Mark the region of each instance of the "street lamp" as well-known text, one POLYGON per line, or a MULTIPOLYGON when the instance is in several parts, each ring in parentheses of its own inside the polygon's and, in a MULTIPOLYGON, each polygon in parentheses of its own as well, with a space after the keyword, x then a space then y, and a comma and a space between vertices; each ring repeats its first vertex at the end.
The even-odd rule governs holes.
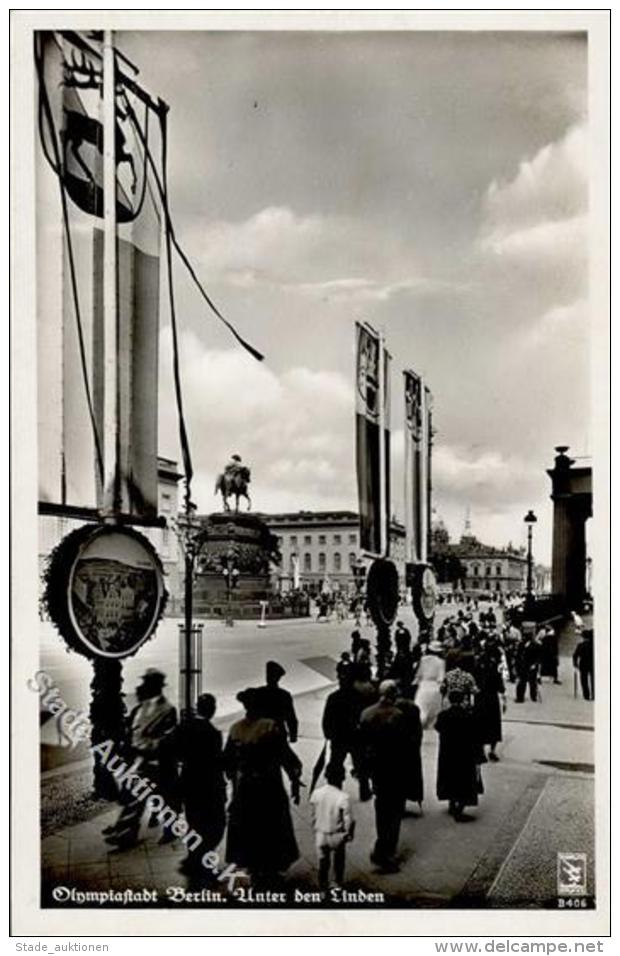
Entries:
POLYGON ((528 539, 527 552, 527 572, 526 595, 526 607, 528 610, 532 607, 533 601, 533 569, 532 546, 532 541, 533 525, 538 521, 533 511, 530 509, 523 520, 527 526, 528 539))
POLYGON ((236 556, 233 550, 227 551, 225 562, 222 571, 225 580, 227 591, 227 611, 226 626, 234 627, 234 621, 232 615, 231 603, 232 601, 232 590, 236 587, 239 574, 239 570, 236 566, 236 556))
POLYGON ((366 567, 361 557, 359 557, 351 563, 351 570, 353 574, 355 589, 356 587, 355 614, 355 623, 359 626, 361 619, 361 599, 366 572, 366 567))

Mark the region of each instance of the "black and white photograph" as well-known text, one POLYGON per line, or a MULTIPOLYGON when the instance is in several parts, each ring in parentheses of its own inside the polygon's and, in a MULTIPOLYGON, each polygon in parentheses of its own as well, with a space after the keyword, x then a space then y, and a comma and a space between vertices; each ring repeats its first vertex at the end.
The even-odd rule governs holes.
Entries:
POLYGON ((335 935, 391 933, 388 920, 414 935, 433 918, 436 934, 492 925, 505 933, 605 934, 609 916, 609 512, 608 11, 418 12, 65 12, 13 13, 13 217, 13 897, 16 931, 151 935, 240 933, 246 919, 256 934, 261 911, 310 936, 336 925, 335 935))

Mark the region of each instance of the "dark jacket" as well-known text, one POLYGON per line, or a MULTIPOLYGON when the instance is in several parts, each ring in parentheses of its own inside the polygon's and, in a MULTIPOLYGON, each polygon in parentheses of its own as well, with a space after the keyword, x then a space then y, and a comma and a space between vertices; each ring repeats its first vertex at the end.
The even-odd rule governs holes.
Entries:
POLYGON ((482 791, 477 764, 480 750, 477 738, 476 720, 471 711, 456 704, 439 713, 435 726, 439 734, 439 745, 437 771, 437 796, 439 800, 457 801, 465 806, 478 805, 478 793, 482 791))
POLYGON ((583 638, 578 644, 573 654, 573 665, 581 671, 592 672, 593 668, 593 640, 583 638))
POLYGON ((224 753, 227 773, 233 784, 233 794, 229 809, 226 859, 257 873, 276 873, 287 869, 299 855, 290 812, 289 799, 284 787, 282 776, 283 769, 294 783, 299 781, 302 766, 274 719, 245 717, 231 726, 224 753))
POLYGON ((404 792, 407 788, 406 776, 403 772, 403 764, 410 749, 410 725, 402 709, 395 704, 380 700, 361 713, 360 724, 360 734, 365 768, 373 781, 375 792, 382 788, 404 792))
POLYGON ((180 782, 180 792, 188 825, 199 833, 203 841, 202 852, 216 848, 224 833, 226 819, 225 814, 226 790, 221 732, 212 725, 210 721, 199 717, 192 717, 177 729, 177 752, 181 763, 180 782))
POLYGON ((279 686, 265 685, 258 688, 260 704, 259 704, 261 715, 275 721, 283 732, 292 743, 296 742, 298 733, 298 721, 296 715, 292 696, 289 692, 279 686))

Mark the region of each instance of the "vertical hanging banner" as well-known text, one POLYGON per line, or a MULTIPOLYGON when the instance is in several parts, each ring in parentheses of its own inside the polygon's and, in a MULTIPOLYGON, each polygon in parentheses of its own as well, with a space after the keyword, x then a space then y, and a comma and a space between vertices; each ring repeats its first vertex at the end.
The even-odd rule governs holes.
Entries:
POLYGON ((389 434, 390 430, 389 375, 390 359, 383 347, 379 334, 368 326, 356 322, 356 456, 360 521, 360 546, 368 555, 381 556, 387 554, 389 527, 389 434))
POLYGON ((424 515, 421 560, 428 562, 430 555, 430 542, 432 507, 432 413, 433 400, 430 389, 425 384, 423 395, 423 446, 422 451, 423 457, 424 479, 423 493, 424 497, 423 510, 424 515))
POLYGON ((388 557, 390 552, 391 487, 391 460, 390 456, 391 448, 390 438, 391 434, 391 381, 390 374, 392 357, 383 345, 383 371, 382 380, 383 402, 382 429, 383 447, 383 458, 381 470, 382 486, 382 494, 381 513, 382 517, 381 536, 381 556, 388 557))
POLYGON ((422 413, 422 379, 412 370, 405 370, 403 374, 404 378, 405 422, 405 515, 407 562, 419 562, 421 557, 422 508, 423 510, 422 495, 421 452, 423 424, 422 413))
POLYGON ((148 518, 157 514, 157 412, 161 215, 159 199, 149 178, 146 148, 134 125, 136 116, 155 156, 159 154, 158 123, 149 123, 150 106, 135 95, 135 85, 114 65, 112 101, 107 105, 109 129, 114 131, 113 153, 116 187, 116 337, 113 355, 105 334, 104 293, 104 55, 101 33, 42 32, 35 35, 38 88, 37 222, 37 289, 39 468, 40 500, 51 504, 102 507, 105 481, 111 470, 114 487, 106 490, 116 512, 148 518), (106 427, 114 430, 112 442, 106 440, 106 427))

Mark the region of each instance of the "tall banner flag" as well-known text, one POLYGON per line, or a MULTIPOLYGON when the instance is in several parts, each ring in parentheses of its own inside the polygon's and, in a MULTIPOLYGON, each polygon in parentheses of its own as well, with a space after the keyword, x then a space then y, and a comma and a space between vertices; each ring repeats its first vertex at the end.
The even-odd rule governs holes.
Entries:
POLYGON ((424 493, 422 552, 422 561, 428 562, 430 555, 430 542, 432 507, 432 440, 433 436, 432 425, 432 414, 433 402, 431 390, 425 384, 423 396, 423 445, 422 452, 423 456, 424 478, 423 495, 424 493))
POLYGON ((380 336, 367 325, 356 323, 356 454, 360 524, 360 548, 369 555, 385 556, 388 546, 389 507, 389 357, 383 346, 380 336))
POLYGON ((423 427, 422 406, 423 402, 421 378, 412 370, 405 370, 403 374, 404 378, 405 422, 405 517, 407 561, 416 563, 421 560, 422 546, 421 536, 422 532, 423 491, 421 467, 422 463, 421 451, 423 427))
POLYGON ((157 514, 157 408, 160 281, 159 255, 162 232, 161 204, 149 170, 146 141, 151 152, 160 155, 159 128, 144 97, 137 96, 135 83, 113 63, 108 107, 104 98, 104 47, 102 33, 42 32, 35 35, 35 58, 38 82, 37 219, 37 279, 39 500, 54 505, 102 508, 111 459, 114 511, 148 518, 157 514), (106 152, 112 144, 112 195, 116 184, 115 203, 110 199, 113 243, 105 240, 109 216, 105 206, 104 128, 108 128, 106 152), (104 261, 112 255, 114 336, 108 337, 104 261))
POLYGON ((391 450, 390 433, 391 411, 391 379, 390 374, 392 357, 384 346, 383 351, 383 374, 382 378, 383 408, 382 424, 383 436, 383 459, 381 468, 382 484, 382 499, 381 510, 382 520, 381 555, 387 557, 390 553, 390 536, 389 532, 391 512, 391 459, 390 454, 391 450))

